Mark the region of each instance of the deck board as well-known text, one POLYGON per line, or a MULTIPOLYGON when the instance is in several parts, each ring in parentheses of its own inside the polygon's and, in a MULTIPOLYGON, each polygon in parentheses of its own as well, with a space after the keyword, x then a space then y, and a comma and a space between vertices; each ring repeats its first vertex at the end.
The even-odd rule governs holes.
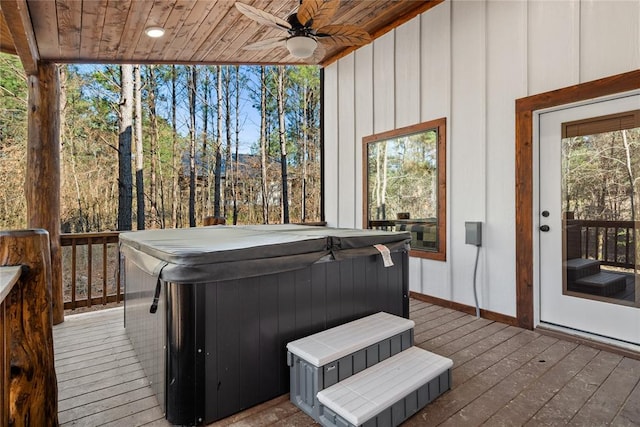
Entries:
MULTIPOLYGON (((410 303, 410 316, 416 323, 415 343, 422 348, 450 358, 455 362, 452 372, 452 389, 405 422, 405 426, 526 425, 609 425, 621 426, 640 425, 640 361, 558 338, 484 319, 412 299, 410 303)), ((54 344, 59 392, 59 417, 61 426, 135 426, 164 427, 168 426, 123 328, 123 311, 121 307, 113 309, 67 316, 64 323, 54 327, 54 344)), ((288 395, 284 395, 212 424, 217 427, 266 426, 305 426, 314 425, 312 420, 289 402, 288 395)))

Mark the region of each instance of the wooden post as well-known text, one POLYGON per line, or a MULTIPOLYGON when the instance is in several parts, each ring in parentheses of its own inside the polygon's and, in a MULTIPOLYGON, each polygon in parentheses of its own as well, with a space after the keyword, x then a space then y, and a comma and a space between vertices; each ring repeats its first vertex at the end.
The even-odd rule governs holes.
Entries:
POLYGON ((54 363, 51 300, 51 265, 48 233, 44 230, 24 230, 22 231, 0 231, 0 265, 22 265, 28 267, 7 297, 6 318, 10 333, 9 425, 22 426, 58 426, 57 403, 57 383, 54 363))
POLYGON ((53 323, 58 324, 64 322, 64 313, 60 240, 60 155, 59 132, 59 80, 57 66, 51 63, 40 63, 37 75, 28 76, 29 91, 28 96, 28 127, 27 172, 25 186, 27 206, 27 223, 29 228, 43 228, 49 232, 51 251, 51 275, 53 314, 53 323))

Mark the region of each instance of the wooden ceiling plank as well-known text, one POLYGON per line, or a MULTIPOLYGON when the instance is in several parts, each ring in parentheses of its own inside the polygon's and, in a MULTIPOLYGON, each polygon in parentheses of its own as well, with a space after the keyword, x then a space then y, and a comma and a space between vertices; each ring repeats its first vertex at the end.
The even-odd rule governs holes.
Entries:
POLYGON ((12 37, 7 24, 0 9, 0 52, 17 55, 12 37))
POLYGON ((58 36, 61 57, 68 58, 78 57, 80 53, 82 25, 82 2, 75 0, 56 0, 58 36))
POLYGON ((59 58, 60 54, 57 18, 57 13, 55 1, 41 1, 29 0, 28 5, 31 18, 31 22, 34 30, 41 59, 59 58))
POLYGON ((40 58, 34 31, 32 27, 26 0, 2 0, 1 5, 1 10, 8 25, 9 31, 13 40, 16 52, 20 58, 26 73, 30 75, 36 74, 38 70, 38 62, 40 58))
MULTIPOLYGON (((268 37, 265 36, 267 32, 267 28, 245 17, 240 17, 238 23, 229 29, 213 47, 212 45, 212 50, 220 49, 220 58, 223 62, 232 60, 236 57, 242 57, 244 52, 243 47, 248 44, 248 40, 256 35, 260 35, 257 40, 263 40, 271 37, 275 38, 288 35, 286 31, 279 31, 278 29, 268 30, 274 34, 268 37)), ((286 15, 292 8, 286 2, 276 3, 272 2, 271 5, 280 7, 270 7, 262 9, 276 16, 286 19, 286 15)))
POLYGON ((131 6, 132 0, 119 0, 115 1, 109 1, 107 9, 101 38, 99 51, 98 55, 101 60, 115 60, 121 39, 124 23, 126 22, 131 6))
MULTIPOLYGON (((265 51, 246 51, 241 48, 250 42, 280 35, 279 31, 264 28, 241 15, 234 6, 236 0, 12 0, 0 0, 1 4, 28 4, 41 58, 61 62, 126 63, 141 63, 274 64, 280 61, 290 64, 298 64, 306 62, 290 56, 286 48, 265 51), (150 39, 143 34, 147 26, 162 26, 167 32, 161 39, 150 39)), ((443 0, 343 0, 332 24, 353 24, 364 28, 375 37, 425 11, 443 0)), ((281 0, 277 2, 266 0, 240 0, 248 4, 282 18, 295 11, 299 0, 281 0)), ((326 52, 323 64, 349 53, 356 48, 324 45, 326 52)))
MULTIPOLYGON (((397 16, 393 21, 379 26, 379 28, 370 31, 373 40, 380 37, 395 28, 403 24, 443 2, 445 0, 430 0, 423 2, 421 2, 415 7, 405 11, 401 16, 397 16)), ((320 63, 324 67, 355 51, 358 47, 349 47, 338 52, 332 56, 327 56, 325 60, 320 63)))
POLYGON ((203 24, 216 5, 216 1, 198 2, 187 16, 180 28, 164 51, 164 55, 163 59, 178 57, 184 54, 184 51, 193 48, 193 37, 200 31, 206 30, 203 24))
MULTIPOLYGON (((177 3, 177 0, 154 0, 150 13, 145 24, 145 28, 151 26, 157 26, 165 29, 165 34, 162 38, 171 38, 172 35, 167 27, 168 20, 173 10, 177 3)), ((149 58, 151 52, 156 40, 145 36, 140 38, 135 46, 134 45, 133 53, 127 56, 140 60, 144 58, 149 58)), ((127 52, 131 52, 128 48, 127 52)), ((167 43, 166 40, 162 43, 167 43)))
POLYGON ((133 1, 127 17, 118 47, 117 55, 118 57, 129 56, 135 50, 135 46, 140 43, 140 39, 147 27, 146 23, 154 3, 150 1, 133 1))
POLYGON ((83 15, 82 20, 81 40, 79 58, 99 58, 99 53, 100 43, 106 15, 107 3, 103 2, 87 0, 83 2, 82 11, 83 15))
POLYGON ((167 19, 163 28, 165 29, 165 36, 154 40, 151 48, 147 53, 146 58, 151 60, 153 58, 162 59, 166 48, 170 43, 172 38, 176 36, 182 27, 184 18, 194 7, 194 2, 190 0, 178 0, 174 5, 167 19))

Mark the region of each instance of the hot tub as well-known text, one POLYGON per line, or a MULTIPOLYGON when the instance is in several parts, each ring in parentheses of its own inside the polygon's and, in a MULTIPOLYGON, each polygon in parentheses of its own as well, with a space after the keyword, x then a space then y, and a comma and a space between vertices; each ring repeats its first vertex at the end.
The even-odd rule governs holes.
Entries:
POLYGON ((288 225, 220 226, 184 229, 150 230, 120 234, 122 280, 125 285, 125 326, 134 348, 168 421, 177 424, 204 425, 288 392, 289 374, 286 357, 286 343, 379 311, 408 317, 408 246, 411 234, 389 232, 288 225), (388 250, 393 265, 386 266, 381 252, 388 250))

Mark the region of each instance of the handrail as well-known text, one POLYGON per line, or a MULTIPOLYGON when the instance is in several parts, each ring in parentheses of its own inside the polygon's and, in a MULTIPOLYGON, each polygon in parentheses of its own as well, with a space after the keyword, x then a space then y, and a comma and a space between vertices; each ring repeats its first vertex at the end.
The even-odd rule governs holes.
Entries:
POLYGON ((23 270, 23 266, 2 266, 0 269, 0 303, 3 303, 5 299, 9 294, 19 279, 21 275, 23 270))
MULTIPOLYGON (((61 247, 71 247, 70 284, 70 295, 65 295, 64 309, 72 309, 83 307, 90 307, 97 304, 118 303, 124 300, 120 281, 119 260, 119 249, 116 245, 116 260, 110 259, 108 255, 108 244, 118 244, 120 232, 116 231, 108 232, 72 233, 61 234, 61 247), (87 246, 86 277, 86 297, 78 299, 78 246, 87 246), (101 273, 102 279, 102 291, 100 296, 92 296, 94 286, 93 251, 93 245, 100 245, 102 249, 102 261, 101 270, 94 272, 97 274, 101 273), (114 262, 115 276, 115 293, 110 293, 108 289, 108 279, 109 261, 114 262)), ((63 255, 63 269, 67 259, 63 255)))

